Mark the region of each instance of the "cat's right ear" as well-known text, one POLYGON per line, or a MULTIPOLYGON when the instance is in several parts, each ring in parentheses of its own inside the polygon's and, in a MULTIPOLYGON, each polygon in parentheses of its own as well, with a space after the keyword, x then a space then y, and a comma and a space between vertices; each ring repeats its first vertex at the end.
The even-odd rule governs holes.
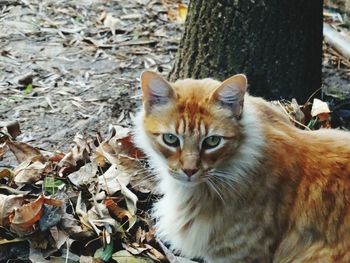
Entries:
POLYGON ((141 85, 143 96, 143 100, 146 110, 150 110, 153 107, 164 105, 175 99, 175 93, 173 89, 169 83, 161 76, 155 72, 151 71, 144 71, 141 75, 140 80, 141 78, 141 85))
POLYGON ((233 114, 236 118, 240 118, 242 111, 243 107, 244 97, 247 87, 247 79, 245 75, 241 74, 237 74, 225 80, 219 87, 215 89, 211 95, 211 99, 217 102, 222 106, 227 108, 231 110, 233 114))

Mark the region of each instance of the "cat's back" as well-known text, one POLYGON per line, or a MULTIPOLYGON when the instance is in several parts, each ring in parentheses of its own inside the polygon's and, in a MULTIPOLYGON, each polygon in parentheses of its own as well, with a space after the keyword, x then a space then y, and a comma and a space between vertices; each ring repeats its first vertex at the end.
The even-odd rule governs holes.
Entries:
POLYGON ((345 263, 350 262, 350 131, 346 131, 334 129, 323 129, 315 131, 303 130, 295 127, 289 116, 276 106, 262 99, 248 96, 246 100, 246 108, 250 108, 247 112, 256 116, 266 141, 260 175, 269 177, 268 181, 276 183, 275 189, 278 189, 273 199, 277 202, 278 209, 273 213, 276 219, 282 218, 279 225, 284 233, 274 255, 273 263, 290 262, 334 262, 345 263))
POLYGON ((302 130, 283 120, 273 108, 266 104, 260 104, 260 110, 261 118, 264 119, 265 135, 268 141, 268 147, 265 152, 268 157, 266 163, 271 174, 275 173, 280 179, 277 189, 280 189, 279 196, 283 196, 283 200, 280 205, 282 213, 288 214, 281 217, 287 218, 287 225, 289 230, 277 250, 274 262, 350 262, 350 136, 350 132, 333 129, 323 129, 315 131, 302 130))

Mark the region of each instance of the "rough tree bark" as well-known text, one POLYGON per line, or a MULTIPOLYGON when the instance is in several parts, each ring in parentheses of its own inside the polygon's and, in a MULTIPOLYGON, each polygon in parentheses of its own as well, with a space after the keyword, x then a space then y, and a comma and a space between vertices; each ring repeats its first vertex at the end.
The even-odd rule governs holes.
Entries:
POLYGON ((185 25, 185 31, 181 40, 176 60, 169 77, 172 81, 179 78, 201 78, 210 77, 222 80, 236 73, 245 73, 248 77, 250 93, 270 99, 290 98, 295 97, 299 103, 303 102, 316 90, 321 87, 322 33, 322 0, 205 0, 191 0, 187 19, 185 25))

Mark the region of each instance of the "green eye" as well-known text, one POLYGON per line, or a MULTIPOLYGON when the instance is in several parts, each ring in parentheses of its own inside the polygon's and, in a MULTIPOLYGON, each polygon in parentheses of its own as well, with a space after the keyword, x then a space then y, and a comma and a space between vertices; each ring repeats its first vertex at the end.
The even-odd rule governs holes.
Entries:
POLYGON ((218 146, 221 141, 221 137, 219 136, 209 136, 211 137, 207 137, 203 142, 203 146, 205 149, 209 149, 214 148, 217 146, 218 146))
POLYGON ((168 133, 167 134, 163 134, 163 139, 164 143, 165 143, 170 146, 174 147, 178 147, 180 144, 179 138, 176 136, 172 134, 168 133))

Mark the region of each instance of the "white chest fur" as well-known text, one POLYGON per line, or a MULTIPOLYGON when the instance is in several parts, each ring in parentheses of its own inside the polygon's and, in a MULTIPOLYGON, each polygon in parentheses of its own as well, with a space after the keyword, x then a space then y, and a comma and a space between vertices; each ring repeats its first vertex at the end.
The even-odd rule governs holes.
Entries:
POLYGON ((169 244, 171 248, 188 257, 206 257, 211 228, 210 226, 215 223, 215 218, 202 218, 199 214, 198 208, 192 206, 192 208, 186 207, 186 204, 188 196, 184 189, 174 189, 172 185, 167 186, 168 182, 162 181, 162 191, 166 190, 166 194, 155 204, 153 211, 153 215, 157 220, 156 227, 159 238, 169 244))

